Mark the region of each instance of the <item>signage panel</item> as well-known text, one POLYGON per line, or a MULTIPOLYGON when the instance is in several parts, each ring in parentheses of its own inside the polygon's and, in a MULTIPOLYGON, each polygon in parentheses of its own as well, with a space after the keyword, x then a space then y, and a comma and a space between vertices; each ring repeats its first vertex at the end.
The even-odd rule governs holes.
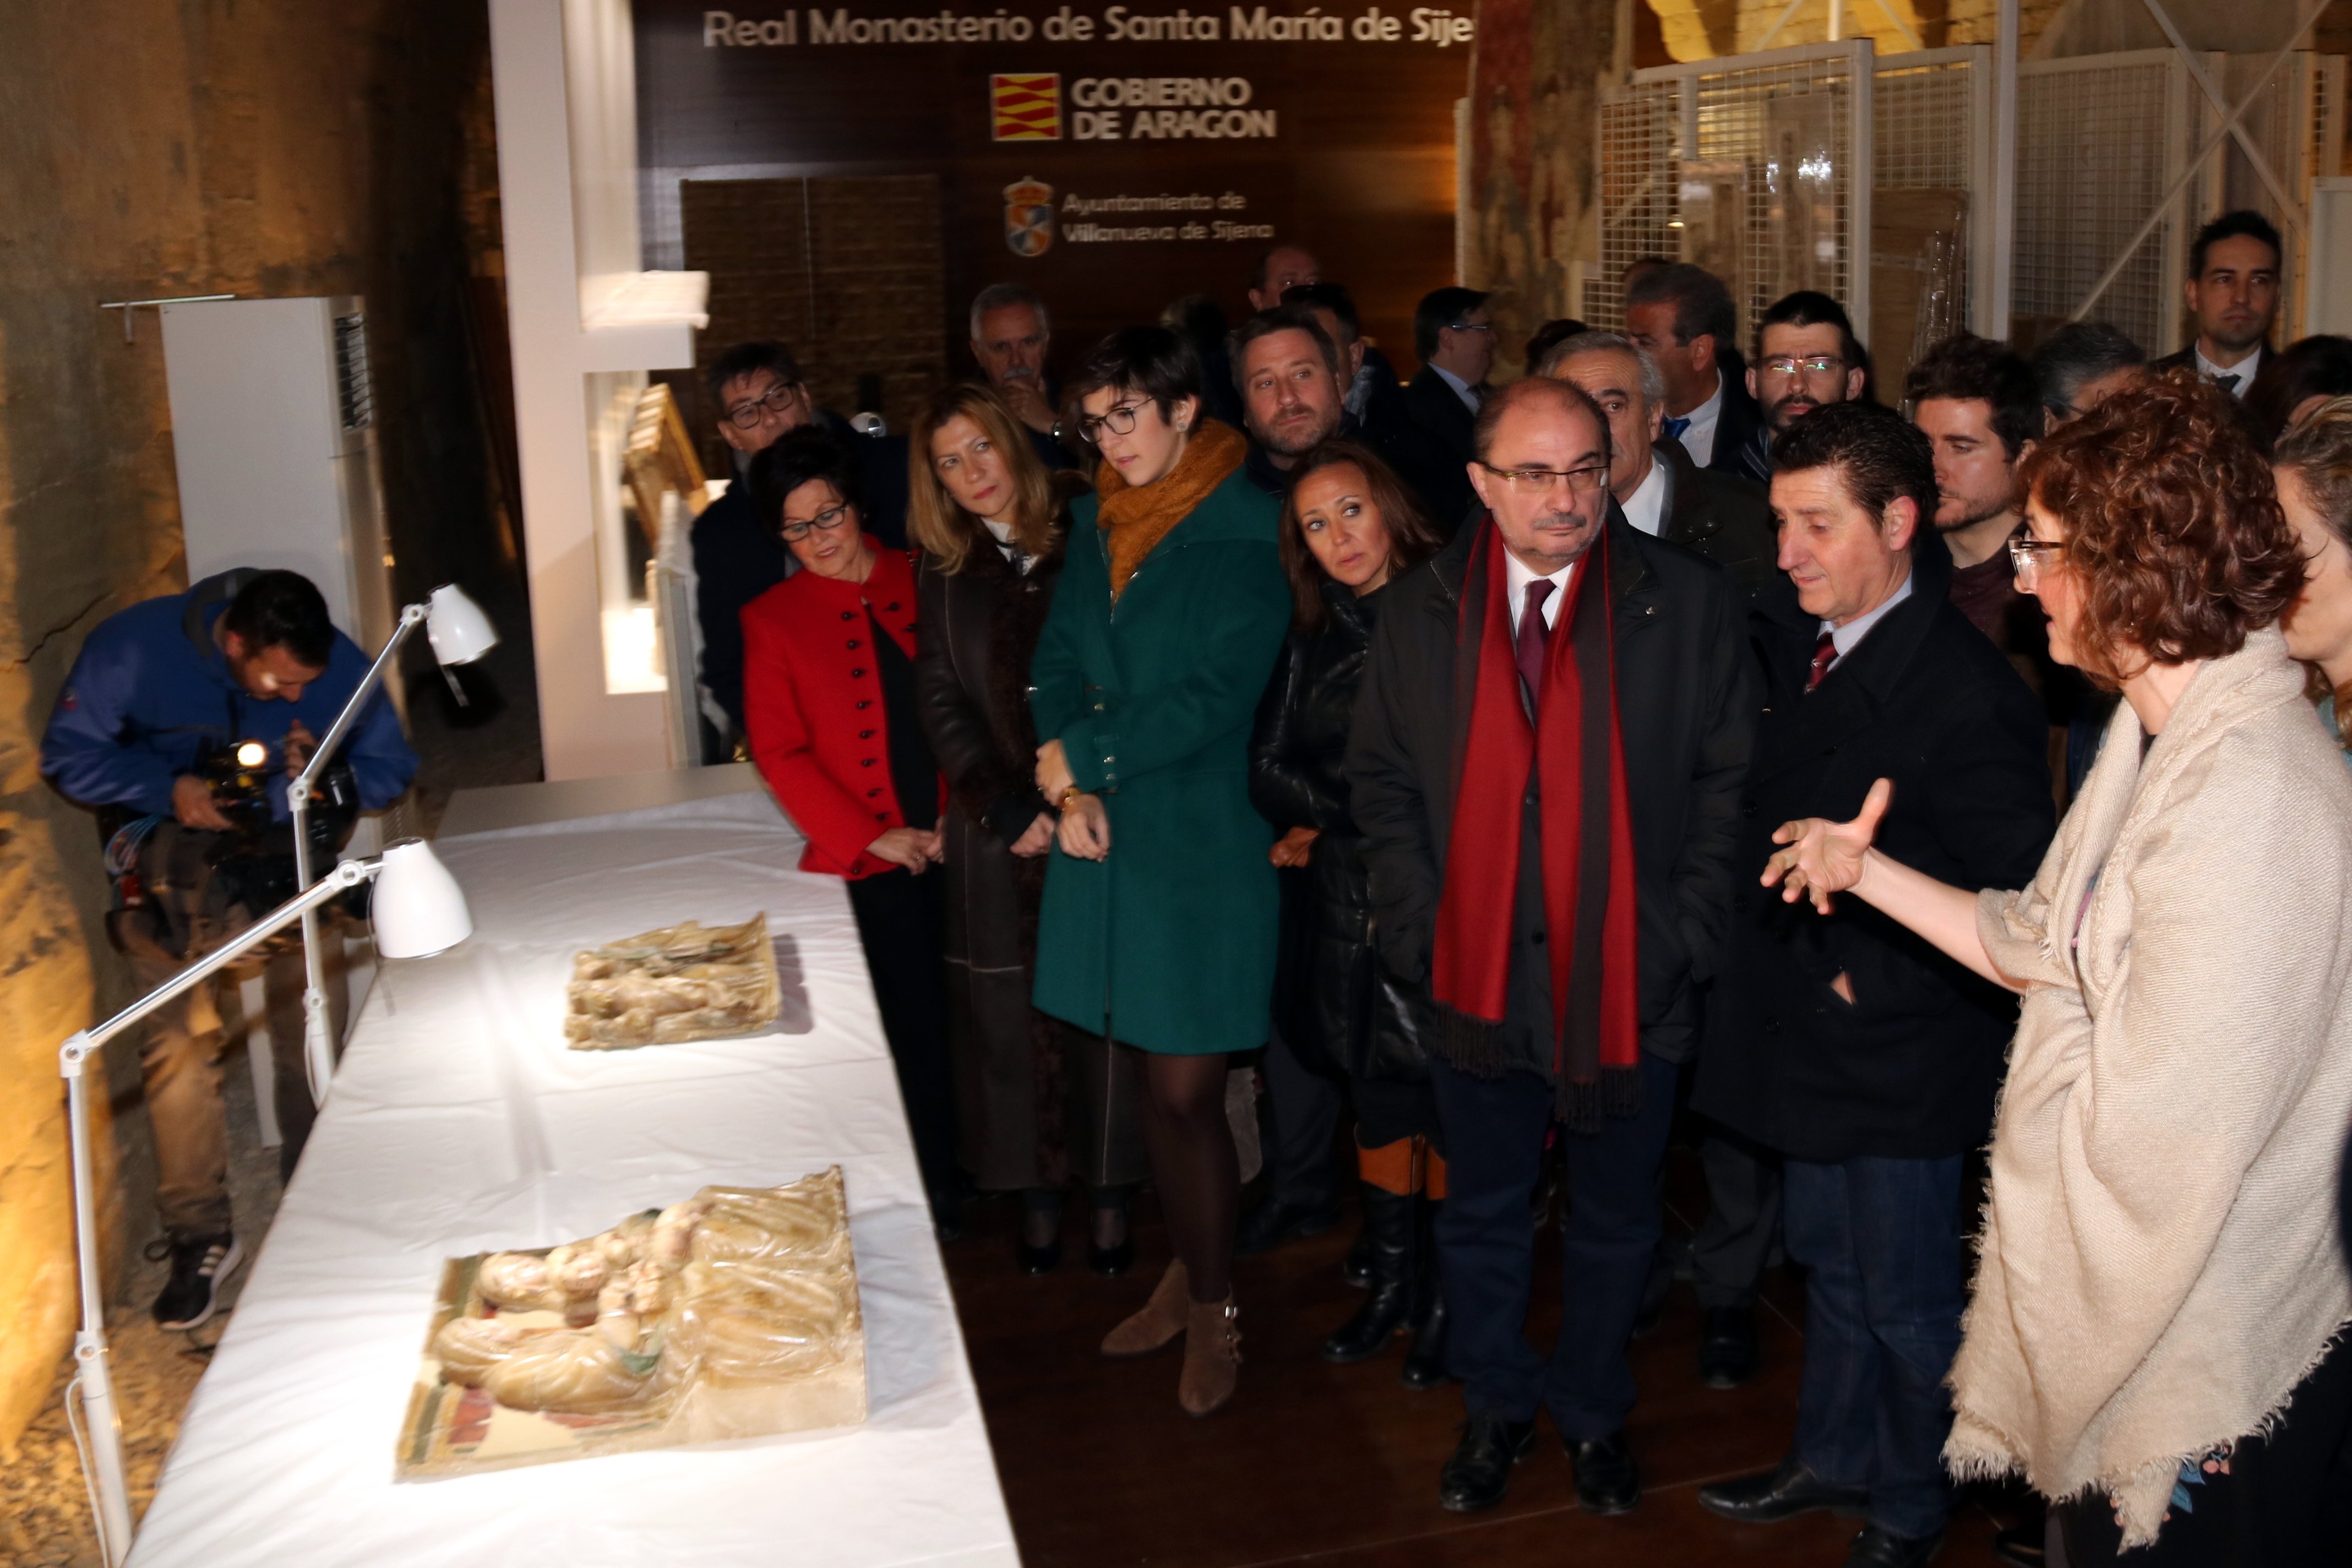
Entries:
POLYGON ((647 265, 682 266, 677 184, 690 179, 926 174, 938 176, 943 276, 940 307, 952 368, 964 368, 964 310, 978 288, 1008 279, 1035 287, 1054 310, 1056 360, 1066 365, 1111 327, 1153 319, 1173 299, 1208 292, 1238 318, 1257 258, 1275 243, 1302 243, 1355 292, 1369 331, 1410 374, 1412 302, 1453 279, 1454 191, 1454 102, 1465 93, 1473 24, 1467 9, 1390 5, 1087 5, 1034 0, 921 10, 919 2, 716 8, 673 0, 635 0, 635 46, 647 265))

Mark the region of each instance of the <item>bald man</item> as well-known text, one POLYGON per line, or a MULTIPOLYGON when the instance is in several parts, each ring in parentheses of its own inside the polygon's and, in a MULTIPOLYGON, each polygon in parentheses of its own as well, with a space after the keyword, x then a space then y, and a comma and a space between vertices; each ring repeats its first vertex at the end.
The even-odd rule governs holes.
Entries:
POLYGON ((1680 1066, 1695 1047, 1699 987, 1734 897, 1733 842, 1757 709, 1739 596, 1719 567, 1631 527, 1610 493, 1610 425, 1591 396, 1570 382, 1528 378, 1487 395, 1475 421, 1470 479, 1486 510, 1438 555, 1386 588, 1345 760, 1381 961, 1401 982, 1426 986, 1435 1023, 1428 1068, 1443 1126, 1449 1189, 1437 1236, 1444 1289, 1453 1315, 1449 1368, 1464 1381, 1468 1420, 1440 1479, 1440 1505, 1462 1512, 1495 1506, 1547 1408, 1573 1463, 1580 1505, 1599 1515, 1636 1507, 1642 1480, 1623 1429, 1636 1393, 1626 1350, 1661 1227, 1657 1184, 1680 1066), (1535 1248, 1527 1209, 1554 1121, 1567 1129, 1561 1326, 1544 1352, 1526 1339, 1535 1248))

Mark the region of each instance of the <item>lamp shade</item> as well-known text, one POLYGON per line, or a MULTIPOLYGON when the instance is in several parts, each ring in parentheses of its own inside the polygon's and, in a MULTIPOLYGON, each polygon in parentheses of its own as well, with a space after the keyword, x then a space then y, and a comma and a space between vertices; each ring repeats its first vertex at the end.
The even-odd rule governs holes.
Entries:
POLYGON ((377 954, 386 960, 432 955, 457 945, 470 935, 474 927, 464 895, 455 879, 423 839, 410 837, 394 841, 384 848, 371 903, 377 954))
POLYGON ((444 584, 434 591, 427 604, 426 632, 436 660, 445 667, 475 662, 498 644, 498 634, 482 608, 455 584, 444 584))

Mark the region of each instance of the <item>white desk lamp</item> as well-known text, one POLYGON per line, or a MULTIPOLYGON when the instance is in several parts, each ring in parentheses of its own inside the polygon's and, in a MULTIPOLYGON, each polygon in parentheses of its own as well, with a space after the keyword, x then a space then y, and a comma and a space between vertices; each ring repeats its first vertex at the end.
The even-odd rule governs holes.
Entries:
MULTIPOLYGON (((312 887, 312 868, 307 818, 313 783, 332 757, 404 642, 420 623, 425 626, 430 646, 443 668, 476 661, 498 644, 498 635, 481 608, 453 584, 435 589, 428 603, 405 605, 392 636, 312 753, 301 773, 289 785, 288 798, 294 839, 298 893, 312 887)), ((334 1053, 325 987, 324 961, 315 902, 300 910, 306 970, 304 1053, 314 1102, 324 1102, 334 1068, 334 1053)))
POLYGON ((81 1322, 73 1348, 88 1445, 86 1468, 101 1550, 108 1568, 120 1568, 128 1553, 132 1534, 120 1424, 110 1384, 104 1334, 86 1064, 112 1037, 228 964, 298 918, 309 919, 326 901, 372 879, 376 881, 372 906, 378 955, 386 960, 426 956, 456 945, 471 934, 472 923, 462 892, 426 843, 415 838, 394 841, 378 859, 343 861, 321 882, 298 894, 106 1022, 74 1035, 60 1047, 60 1071, 67 1083, 79 1257, 81 1322))

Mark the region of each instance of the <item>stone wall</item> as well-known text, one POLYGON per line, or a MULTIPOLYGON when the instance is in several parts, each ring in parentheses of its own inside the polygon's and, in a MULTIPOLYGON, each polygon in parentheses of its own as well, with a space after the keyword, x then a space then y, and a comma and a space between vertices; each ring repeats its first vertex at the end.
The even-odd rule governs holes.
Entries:
MULTIPOLYGON (((168 408, 155 314, 141 312, 131 343, 103 300, 218 292, 253 296, 360 292, 368 295, 388 508, 404 593, 467 572, 494 550, 467 320, 467 265, 457 198, 462 114, 483 72, 488 24, 479 0, 88 0, 72 5, 0 0, 0 1445, 10 1443, 48 1386, 74 1314, 69 1193, 56 1045, 68 1032, 129 997, 128 972, 100 934, 106 899, 89 815, 60 800, 37 776, 37 740, 73 655, 91 625, 135 600, 184 586, 168 408)), ((152 1229, 133 1156, 110 1206, 119 1244, 152 1229)), ((121 1041, 109 1066, 128 1149, 138 1142, 135 1045, 121 1041)))

